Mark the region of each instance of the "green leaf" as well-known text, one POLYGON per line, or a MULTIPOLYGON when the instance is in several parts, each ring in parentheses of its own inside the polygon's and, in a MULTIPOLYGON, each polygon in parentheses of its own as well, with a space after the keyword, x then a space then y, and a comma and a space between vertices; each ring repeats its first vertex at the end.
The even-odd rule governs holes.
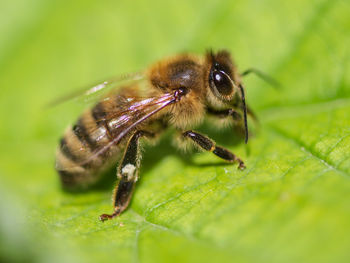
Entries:
POLYGON ((347 262, 350 255, 350 117, 350 5, 348 1, 279 1, 275 0, 253 1, 111 1, 33 1, 18 0, 2 2, 0 6, 0 91, 1 145, 0 159, 0 261, 65 262, 213 262, 347 262), (247 147, 230 130, 217 131, 208 125, 200 128, 246 161, 247 170, 239 171, 236 165, 225 164, 208 152, 185 155, 173 148, 168 133, 158 146, 145 148, 140 180, 130 208, 117 219, 103 223, 98 221, 99 214, 111 211, 110 196, 115 182, 113 173, 96 187, 85 193, 65 193, 60 188, 59 179, 53 167, 55 146, 66 125, 76 119, 82 107, 70 104, 45 111, 42 107, 49 101, 78 87, 108 77, 141 69, 159 58, 184 51, 202 53, 208 48, 226 48, 231 51, 240 70, 256 67, 276 77, 283 85, 282 90, 276 90, 251 75, 244 79, 249 104, 259 116, 260 126, 250 123, 252 134, 247 147))

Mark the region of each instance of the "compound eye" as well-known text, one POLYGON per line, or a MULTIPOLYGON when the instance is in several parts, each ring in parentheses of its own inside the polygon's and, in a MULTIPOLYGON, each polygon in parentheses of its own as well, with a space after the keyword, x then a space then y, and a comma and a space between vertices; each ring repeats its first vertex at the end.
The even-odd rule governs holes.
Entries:
POLYGON ((219 93, 223 96, 229 96, 232 94, 233 90, 232 84, 231 81, 228 76, 224 73, 216 70, 216 71, 213 72, 213 81, 216 88, 219 93))

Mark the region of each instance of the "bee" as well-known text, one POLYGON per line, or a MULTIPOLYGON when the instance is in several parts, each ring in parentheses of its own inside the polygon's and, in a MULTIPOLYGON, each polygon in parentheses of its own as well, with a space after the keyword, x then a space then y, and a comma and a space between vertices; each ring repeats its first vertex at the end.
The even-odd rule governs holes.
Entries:
POLYGON ((113 204, 114 208, 112 214, 103 214, 98 218, 102 221, 114 218, 122 213, 128 206, 132 197, 139 174, 141 154, 140 147, 140 140, 145 139, 151 140, 156 138, 169 127, 173 127, 182 140, 191 142, 199 148, 211 152, 218 157, 230 163, 237 163, 240 170, 246 168, 243 160, 227 149, 223 147, 216 145, 215 141, 192 129, 202 123, 207 115, 211 115, 220 119, 227 118, 245 129, 245 143, 248 141, 247 115, 254 117, 253 112, 246 106, 244 89, 241 78, 251 72, 262 74, 254 69, 247 70, 240 75, 228 51, 223 50, 217 52, 209 51, 203 56, 183 54, 156 62, 143 72, 129 77, 130 83, 124 86, 118 84, 119 80, 105 82, 89 90, 84 94, 89 94, 105 88, 109 85, 119 87, 113 89, 93 107, 85 111, 73 126, 68 128, 61 139, 56 156, 56 168, 64 188, 68 189, 85 188, 97 182, 103 172, 119 161, 117 176, 118 182, 113 193, 113 204))

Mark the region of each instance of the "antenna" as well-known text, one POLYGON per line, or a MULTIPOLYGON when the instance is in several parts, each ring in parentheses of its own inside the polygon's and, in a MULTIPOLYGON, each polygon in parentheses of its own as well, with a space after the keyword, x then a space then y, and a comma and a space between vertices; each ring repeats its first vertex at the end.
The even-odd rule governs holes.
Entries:
POLYGON ((248 132, 247 115, 247 109, 246 105, 245 100, 244 88, 243 88, 242 84, 239 84, 240 92, 241 90, 242 103, 244 115, 244 119, 245 133, 245 143, 249 142, 248 141, 248 132))

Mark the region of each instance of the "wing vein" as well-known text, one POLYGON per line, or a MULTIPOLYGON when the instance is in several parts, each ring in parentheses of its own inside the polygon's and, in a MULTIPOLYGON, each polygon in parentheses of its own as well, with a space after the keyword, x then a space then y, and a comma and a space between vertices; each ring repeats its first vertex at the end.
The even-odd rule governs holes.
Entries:
MULTIPOLYGON (((138 119, 119 133, 116 137, 107 144, 87 158, 86 160, 81 163, 78 164, 82 165, 85 165, 90 162, 95 158, 100 155, 103 154, 112 146, 119 143, 123 137, 127 134, 138 125, 153 115, 157 113, 163 109, 167 106, 177 101, 177 98, 176 94, 165 94, 167 95, 161 97, 157 102, 157 100, 147 105, 150 106, 158 105, 160 106, 138 119)), ((138 109, 139 106, 141 110, 144 105, 141 104, 131 110, 133 113, 137 113, 138 109)))

